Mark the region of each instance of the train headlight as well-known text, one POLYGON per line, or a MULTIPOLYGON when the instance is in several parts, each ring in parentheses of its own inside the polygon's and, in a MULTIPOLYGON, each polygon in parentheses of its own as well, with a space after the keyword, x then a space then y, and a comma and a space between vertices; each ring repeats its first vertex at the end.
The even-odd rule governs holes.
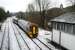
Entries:
POLYGON ((33 25, 33 34, 36 34, 36 29, 33 25))

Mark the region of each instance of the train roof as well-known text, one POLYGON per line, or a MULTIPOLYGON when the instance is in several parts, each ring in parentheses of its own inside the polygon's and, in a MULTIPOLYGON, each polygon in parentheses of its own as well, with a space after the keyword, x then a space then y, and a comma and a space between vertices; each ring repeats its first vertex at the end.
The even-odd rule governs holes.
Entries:
POLYGON ((75 12, 68 12, 70 13, 66 13, 53 19, 49 21, 61 22, 68 23, 75 23, 75 12))

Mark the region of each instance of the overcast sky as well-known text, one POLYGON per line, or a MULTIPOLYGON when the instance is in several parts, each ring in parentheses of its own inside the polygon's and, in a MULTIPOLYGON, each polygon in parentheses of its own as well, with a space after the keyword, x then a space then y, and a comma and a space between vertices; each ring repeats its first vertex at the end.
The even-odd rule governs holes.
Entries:
MULTIPOLYGON (((23 11, 25 12, 29 3, 31 3, 35 0, 0 0, 0 7, 5 7, 3 8, 7 11, 8 9, 10 12, 14 12, 23 11)), ((53 5, 52 3, 52 5, 58 7, 60 7, 58 6, 62 3, 64 7, 68 6, 67 2, 68 4, 68 2, 65 1, 67 0, 52 0, 53 5)))

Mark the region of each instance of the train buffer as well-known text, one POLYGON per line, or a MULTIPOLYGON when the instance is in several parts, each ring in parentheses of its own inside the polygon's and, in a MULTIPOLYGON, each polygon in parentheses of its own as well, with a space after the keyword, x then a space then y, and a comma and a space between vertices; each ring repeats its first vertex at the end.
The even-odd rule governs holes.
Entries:
MULTIPOLYGON (((0 35, 0 50, 58 50, 56 48, 52 48, 52 47, 48 45, 44 42, 38 38, 32 39, 29 38, 24 31, 20 29, 17 25, 12 22, 11 18, 7 18, 10 20, 5 21, 2 25, 0 35), (2 32, 2 33, 1 34, 1 32, 2 32)), ((40 38, 41 38, 41 37, 40 36, 40 38)))

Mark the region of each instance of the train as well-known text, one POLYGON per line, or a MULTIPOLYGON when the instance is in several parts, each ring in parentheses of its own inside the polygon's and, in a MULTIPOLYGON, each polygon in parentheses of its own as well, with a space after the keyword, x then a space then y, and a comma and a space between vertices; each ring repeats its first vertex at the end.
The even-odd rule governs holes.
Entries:
POLYGON ((20 25, 23 24, 17 20, 19 19, 13 19, 13 23, 14 23, 21 26, 23 28, 27 33, 26 33, 28 37, 32 39, 37 37, 38 35, 38 25, 34 23, 31 23, 26 21, 25 26, 26 27, 24 27, 20 25))

